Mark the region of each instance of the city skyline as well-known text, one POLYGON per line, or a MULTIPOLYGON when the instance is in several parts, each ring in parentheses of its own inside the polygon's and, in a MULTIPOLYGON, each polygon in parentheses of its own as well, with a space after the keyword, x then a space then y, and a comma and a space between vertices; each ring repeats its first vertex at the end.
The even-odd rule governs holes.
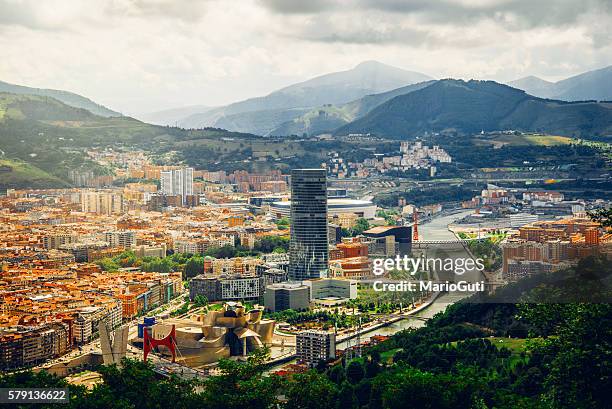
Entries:
POLYGON ((612 347, 612 0, 46 0, 0 0, 0 404, 92 409, 111 408, 403 409, 408 407, 525 409, 610 408, 612 368, 608 363, 612 347))

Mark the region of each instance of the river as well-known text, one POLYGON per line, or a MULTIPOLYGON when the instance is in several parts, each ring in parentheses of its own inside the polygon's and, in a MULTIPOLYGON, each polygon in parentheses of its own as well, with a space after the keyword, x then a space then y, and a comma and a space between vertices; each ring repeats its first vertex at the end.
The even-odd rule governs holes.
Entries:
MULTIPOLYGON (((410 328, 419 328, 425 325, 425 321, 419 318, 429 319, 436 314, 445 310, 447 306, 456 302, 470 294, 451 293, 453 294, 446 293, 438 297, 430 306, 411 317, 407 317, 390 325, 369 331, 363 333, 360 337, 362 341, 368 340, 371 336, 378 335, 390 336, 402 330, 410 328)), ((421 240, 456 240, 455 235, 447 229, 449 225, 471 213, 471 210, 467 210, 456 213, 435 218, 430 221, 419 226, 419 234, 421 240)), ((453 250, 449 255, 452 257, 470 257, 465 250, 453 250)), ((345 349, 350 341, 354 346, 355 340, 341 342, 336 345, 337 349, 345 349)), ((270 367, 268 372, 272 372, 281 368, 284 364, 270 367)), ((469 270, 466 274, 466 277, 481 273, 469 270)), ((473 276, 468 279, 474 279, 473 276)))
MULTIPOLYGON (((425 325, 425 321, 421 318, 429 319, 436 314, 445 310, 447 306, 454 303, 468 295, 466 294, 448 293, 440 296, 428 307, 412 316, 406 318, 384 327, 363 333, 361 339, 366 340, 375 335, 381 335, 390 336, 402 330, 410 328, 419 328, 425 325)), ((435 218, 419 226, 419 235, 421 240, 433 241, 434 240, 456 240, 455 234, 448 230, 448 225, 453 223, 471 213, 471 210, 456 213, 435 218)), ((451 250, 447 250, 448 255, 452 257, 470 257, 463 249, 451 250)), ((347 348, 349 342, 355 343, 355 339, 338 343, 336 348, 341 349, 347 348)), ((477 273, 468 271, 467 275, 473 275, 477 273)))

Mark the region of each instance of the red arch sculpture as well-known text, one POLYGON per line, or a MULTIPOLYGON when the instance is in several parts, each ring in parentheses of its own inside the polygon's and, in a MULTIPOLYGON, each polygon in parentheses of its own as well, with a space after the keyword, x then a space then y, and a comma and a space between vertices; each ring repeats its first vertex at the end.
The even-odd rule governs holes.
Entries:
POLYGON ((171 350, 172 356, 172 362, 175 362, 176 356, 176 339, 175 326, 172 324, 172 328, 169 334, 165 337, 161 339, 156 339, 152 338, 149 334, 149 328, 145 328, 143 336, 144 360, 146 362, 148 354, 155 348, 161 345, 165 346, 171 350))

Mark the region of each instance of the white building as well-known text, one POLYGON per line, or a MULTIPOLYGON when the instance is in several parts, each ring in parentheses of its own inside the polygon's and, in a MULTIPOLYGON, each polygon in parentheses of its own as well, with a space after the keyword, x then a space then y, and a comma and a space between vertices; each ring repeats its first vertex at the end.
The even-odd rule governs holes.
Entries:
POLYGON ((189 167, 180 169, 161 171, 160 175, 161 187, 161 191, 164 195, 181 196, 183 205, 186 203, 186 197, 193 194, 193 175, 194 169, 189 167))
MULTIPOLYGON (((327 206, 328 216, 332 217, 344 214, 354 214, 358 217, 368 219, 372 219, 375 217, 377 208, 375 204, 370 201, 343 198, 341 199, 327 199, 327 206)), ((270 206, 270 212, 273 218, 278 219, 285 217, 290 218, 291 201, 279 201, 277 202, 273 202, 270 206)))

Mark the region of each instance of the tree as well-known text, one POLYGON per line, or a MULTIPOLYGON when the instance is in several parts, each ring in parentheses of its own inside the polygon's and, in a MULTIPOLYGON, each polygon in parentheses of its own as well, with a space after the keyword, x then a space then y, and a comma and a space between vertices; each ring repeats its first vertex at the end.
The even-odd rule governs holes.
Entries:
POLYGON ((120 267, 119 265, 110 258, 104 258, 97 260, 96 263, 103 271, 117 271, 120 267))
POLYGON ((370 228, 369 222, 364 218, 358 218, 355 223, 355 227, 354 225, 353 230, 354 235, 358 235, 362 233, 370 228))
POLYGON ((193 256, 187 261, 185 265, 184 274, 185 278, 191 278, 195 276, 204 272, 204 257, 193 256))
POLYGON ((341 386, 338 396, 337 409, 350 409, 359 407, 359 403, 355 394, 354 389, 352 385, 345 381, 341 386))
POLYGON ((286 394, 287 400, 286 409, 335 409, 338 392, 337 386, 325 376, 314 371, 310 371, 303 374, 296 374, 293 379, 286 388, 286 394))
POLYGON ((285 237, 277 236, 266 236, 256 242, 254 250, 264 253, 270 253, 274 251, 278 248, 283 248, 286 252, 289 247, 289 239, 285 237))
POLYGON ((346 377, 349 382, 354 385, 361 381, 364 377, 365 373, 363 366, 360 362, 356 360, 352 360, 349 364, 346 369, 346 377))
POLYGON ((594 221, 601 223, 605 227, 612 227, 612 207, 604 210, 604 208, 596 210, 597 211, 588 212, 588 216, 594 221))
POLYGON ((208 299, 203 295, 196 295, 193 301, 195 306, 198 307, 203 307, 208 305, 208 299))
POLYGON ((264 368, 263 364, 269 351, 265 349, 260 349, 251 354, 246 362, 238 362, 225 359, 220 359, 218 368, 222 374, 207 378, 203 383, 203 392, 198 396, 200 403, 196 406, 214 409, 241 409, 245 408, 262 409, 268 409, 276 404, 276 392, 284 384, 284 380, 275 375, 267 376, 262 375, 264 368))
POLYGON ((288 229, 290 224, 288 218, 284 217, 276 221, 277 228, 280 230, 284 230, 288 229))
POLYGON ((328 371, 327 375, 329 378, 331 380, 338 385, 339 385, 346 379, 345 375, 345 371, 343 367, 340 365, 335 365, 328 371))

